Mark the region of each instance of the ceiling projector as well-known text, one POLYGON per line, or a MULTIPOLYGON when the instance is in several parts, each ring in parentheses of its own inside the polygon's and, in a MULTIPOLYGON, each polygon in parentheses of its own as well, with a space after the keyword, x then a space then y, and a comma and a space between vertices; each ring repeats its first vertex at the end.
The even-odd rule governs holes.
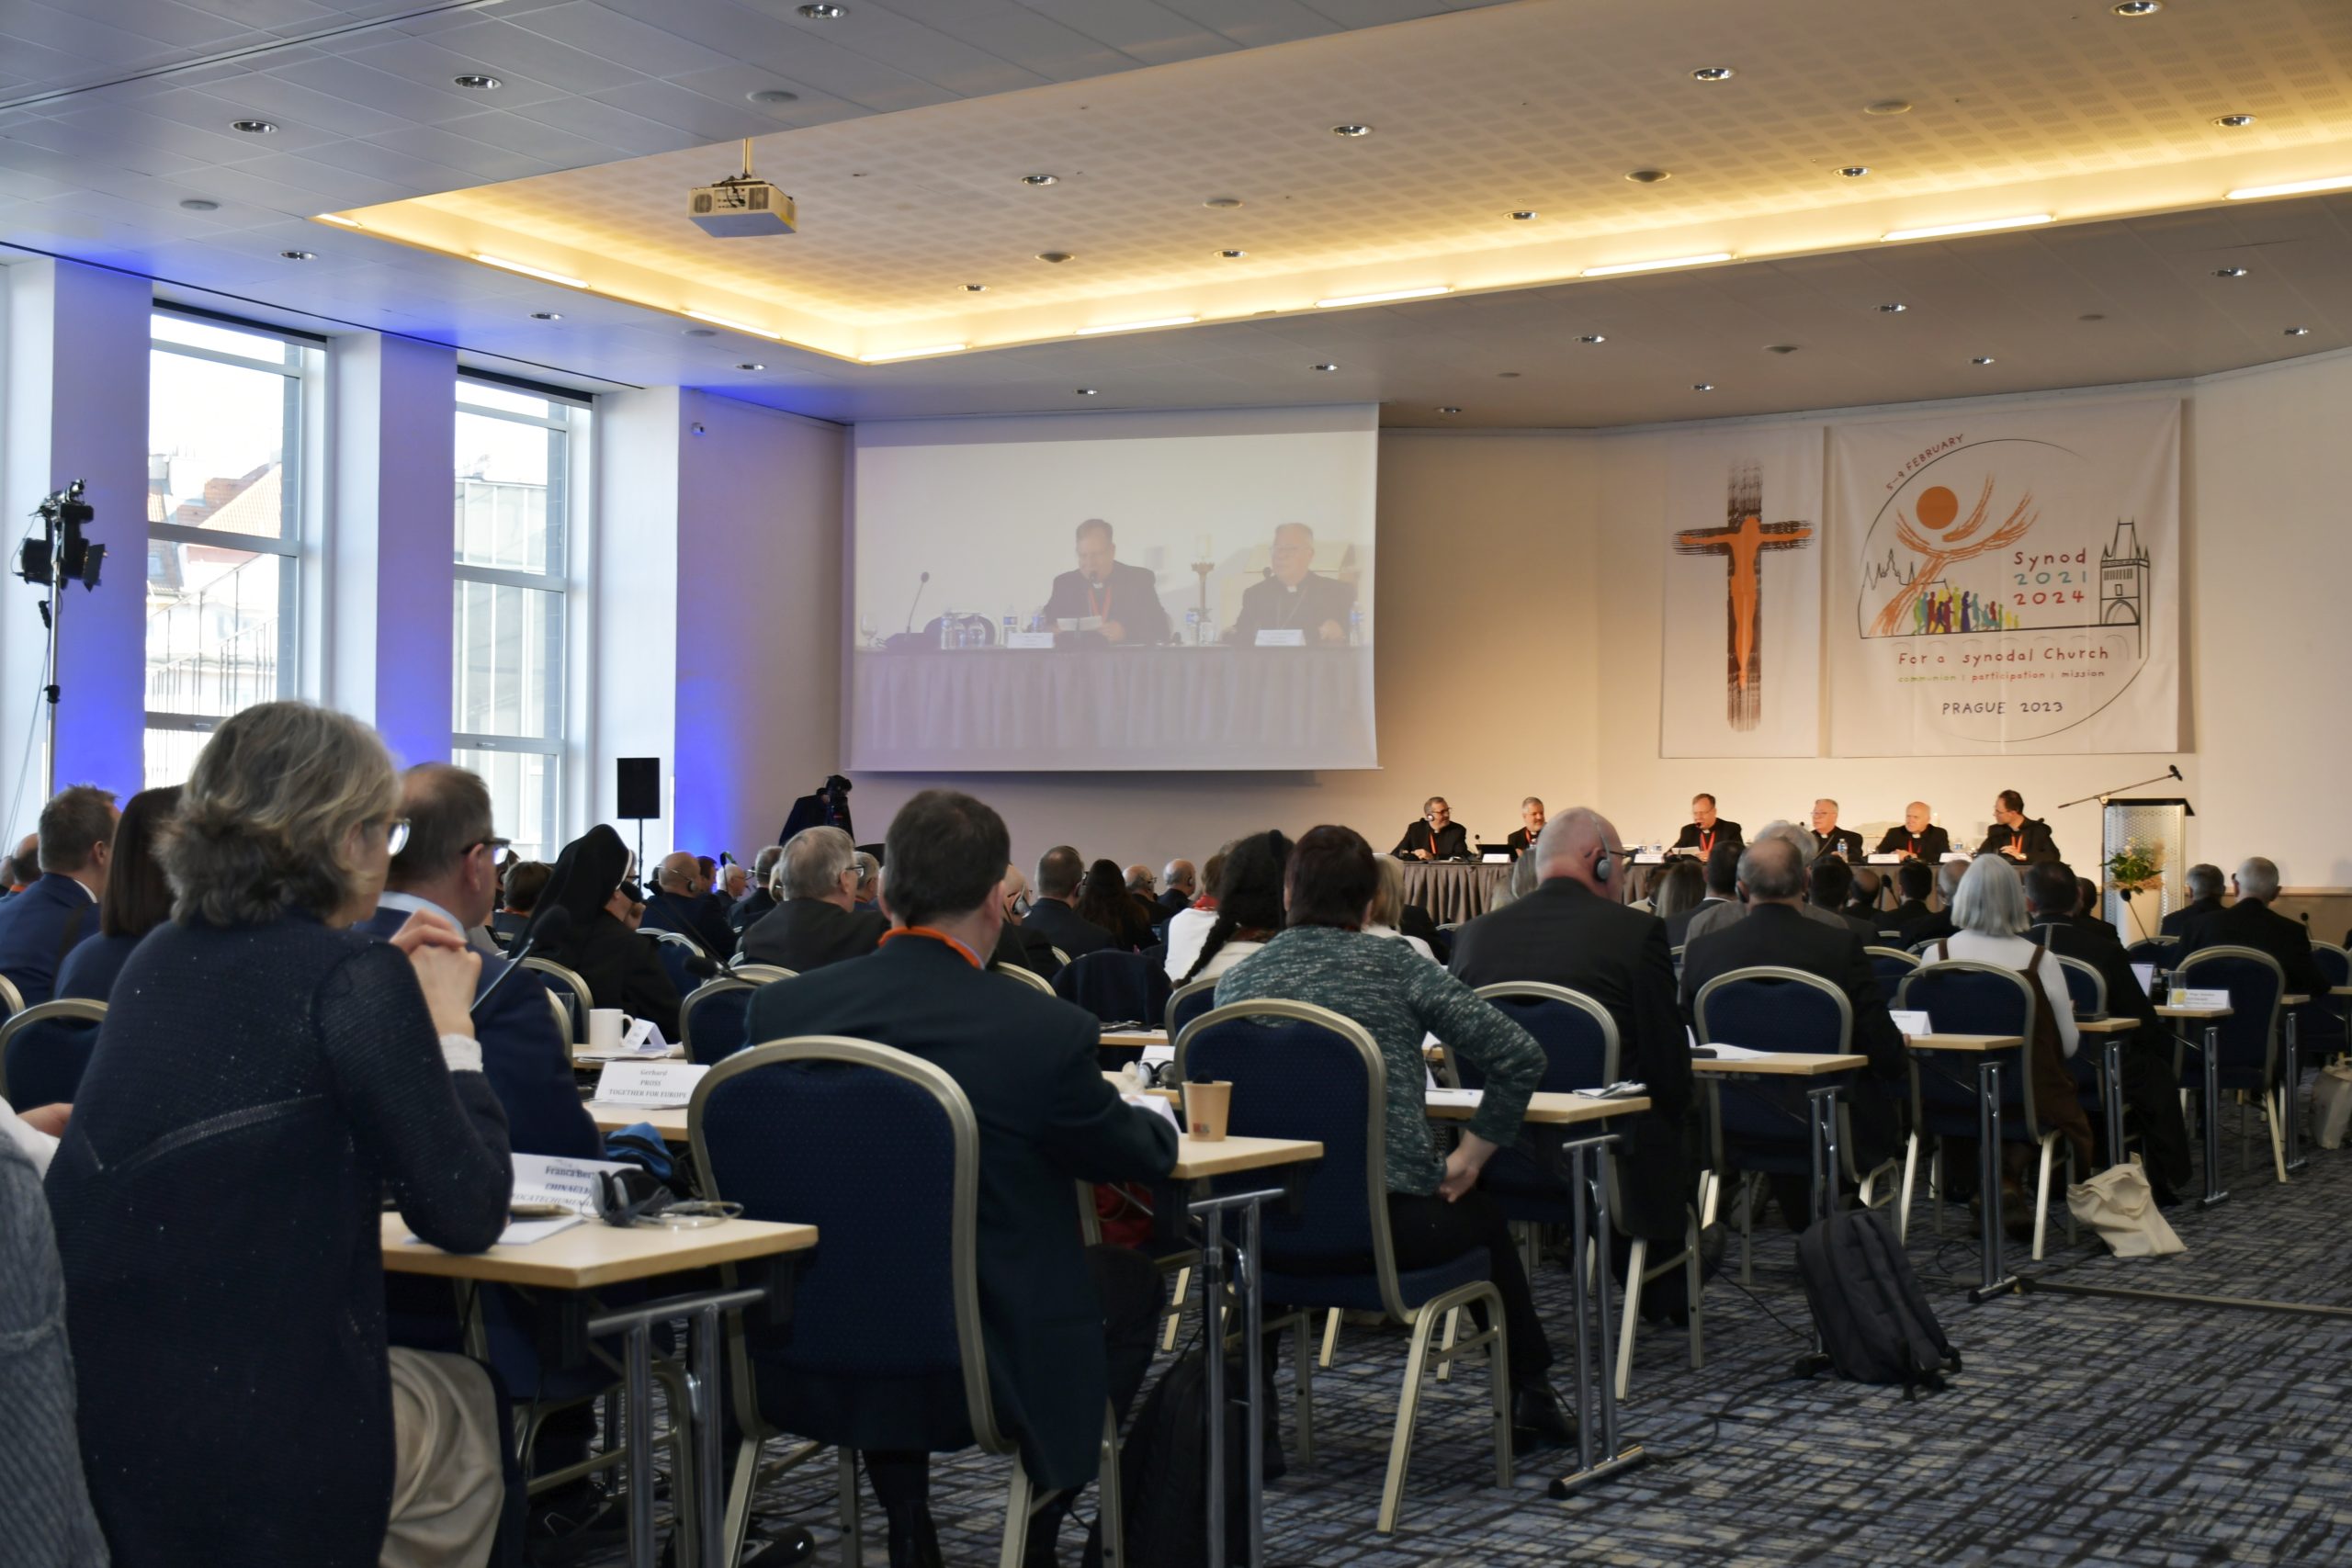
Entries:
POLYGON ((796 208, 792 197, 770 182, 756 178, 752 172, 751 141, 744 141, 742 173, 689 191, 689 219, 710 236, 727 238, 790 234, 796 231, 796 208))

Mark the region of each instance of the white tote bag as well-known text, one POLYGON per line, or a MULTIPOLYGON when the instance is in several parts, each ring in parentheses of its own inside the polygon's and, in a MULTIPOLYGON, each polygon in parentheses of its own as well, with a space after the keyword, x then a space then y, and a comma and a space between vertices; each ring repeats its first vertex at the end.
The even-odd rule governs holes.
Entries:
POLYGON ((2352 1129, 2352 1066, 2332 1066, 2323 1068, 2314 1080, 2312 1091, 2312 1117, 2320 1147, 2332 1150, 2343 1147, 2348 1129, 2352 1129))
POLYGON ((2185 1246, 2158 1209, 2144 1174, 2136 1161, 2112 1167, 2066 1190, 2067 1204, 2075 1220, 2095 1229, 2119 1258, 2163 1257, 2186 1251, 2185 1246))

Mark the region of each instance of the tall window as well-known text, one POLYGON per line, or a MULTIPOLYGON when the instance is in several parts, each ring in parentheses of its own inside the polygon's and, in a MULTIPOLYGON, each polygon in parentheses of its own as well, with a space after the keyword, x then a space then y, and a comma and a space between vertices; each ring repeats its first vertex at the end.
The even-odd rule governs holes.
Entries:
POLYGON ((182 782, 212 727, 248 705, 294 693, 305 397, 320 358, 314 346, 272 333, 157 310, 152 318, 144 773, 148 785, 182 782))
POLYGON ((454 761, 488 782, 500 830, 525 858, 548 859, 560 843, 565 712, 565 660, 572 444, 584 432, 586 410, 555 399, 524 393, 461 377, 458 381, 455 460, 454 761))

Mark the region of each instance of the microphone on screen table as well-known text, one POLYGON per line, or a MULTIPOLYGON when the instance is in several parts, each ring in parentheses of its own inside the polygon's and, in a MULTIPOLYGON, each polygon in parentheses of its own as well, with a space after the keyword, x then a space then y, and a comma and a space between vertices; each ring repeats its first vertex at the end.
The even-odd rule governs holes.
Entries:
POLYGON ((523 961, 545 940, 560 938, 569 931, 572 920, 569 909, 560 905, 551 905, 539 912, 519 944, 507 957, 507 966, 475 1000, 469 1010, 469 1015, 477 1014, 511 976, 521 968, 523 961))
POLYGON ((911 600, 904 631, 910 633, 915 613, 923 591, 929 581, 930 573, 926 570, 921 574, 915 594, 911 600))

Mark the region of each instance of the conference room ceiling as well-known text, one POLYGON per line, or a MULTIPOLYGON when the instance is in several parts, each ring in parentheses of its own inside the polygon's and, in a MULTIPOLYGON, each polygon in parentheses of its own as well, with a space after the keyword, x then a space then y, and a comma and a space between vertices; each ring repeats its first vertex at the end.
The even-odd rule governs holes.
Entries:
POLYGON ((182 297, 411 333, 557 378, 696 386, 829 419, 1094 408, 1383 401, 1386 425, 1596 426, 2181 377, 2352 344, 2352 194, 2223 203, 2227 189, 2352 173, 2352 6, 2336 0, 2177 0, 2151 17, 2120 18, 2106 1, 1983 0, 1946 7, 1786 0, 1768 9, 1721 0, 845 0, 842 17, 812 21, 781 0, 511 0, 493 5, 116 0, 0 11, 0 242, 154 275, 182 297), (801 209, 797 236, 711 241, 686 223, 684 190, 729 172, 741 135, 801 209), (2041 212, 2056 222, 1999 234, 1882 244, 1888 230, 2041 212), (1585 267, 1721 251, 1735 262, 1633 276, 1579 278, 1585 267), (1445 284, 1449 297, 1317 310, 1317 298, 1445 284), (574 289, 465 260, 478 250, 583 279, 574 289), (1201 324, 1079 338, 1078 330, 1179 314, 1201 324), (970 352, 879 366, 856 358, 953 342, 970 352))

